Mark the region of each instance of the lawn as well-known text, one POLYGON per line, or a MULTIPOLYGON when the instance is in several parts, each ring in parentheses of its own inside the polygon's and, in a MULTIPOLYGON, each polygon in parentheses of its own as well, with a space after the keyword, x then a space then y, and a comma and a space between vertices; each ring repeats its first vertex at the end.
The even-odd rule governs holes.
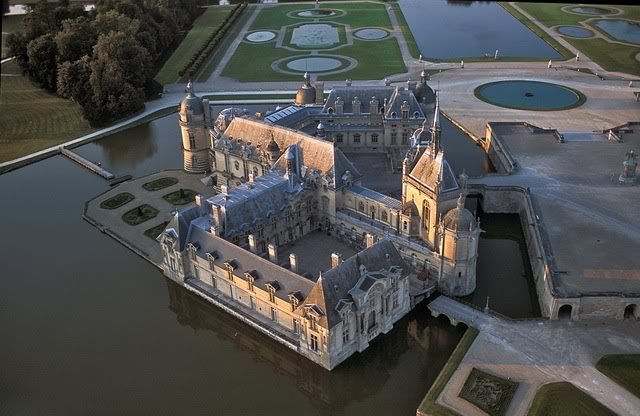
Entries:
POLYGON ((35 85, 22 75, 17 65, 12 61, 1 65, 2 78, 0 85, 0 162, 11 160, 64 142, 94 131, 82 117, 80 107, 72 101, 63 99, 53 94, 48 93, 35 85))
MULTIPOLYGON (((344 46, 326 53, 333 55, 340 55, 358 60, 358 66, 350 71, 324 76, 319 73, 318 78, 322 80, 343 80, 348 78, 356 80, 371 79, 382 79, 388 75, 407 72, 395 37, 377 41, 363 41, 355 39, 352 46, 344 46)), ((300 79, 302 75, 278 73, 271 68, 272 61, 291 56, 306 55, 305 51, 292 51, 275 47, 276 42, 269 42, 262 44, 253 44, 242 42, 223 71, 222 76, 231 77, 243 82, 272 81, 291 81, 300 79)), ((345 12, 340 16, 321 18, 319 22, 332 22, 350 25, 352 30, 364 27, 380 27, 391 31, 392 27, 385 4, 376 2, 358 2, 354 3, 328 3, 324 9, 335 9, 345 12)), ((313 19, 294 18, 287 15, 293 12, 313 8, 310 4, 287 4, 274 6, 263 6, 250 28, 250 31, 263 29, 280 30, 283 26, 313 22, 313 19)), ((287 30, 286 39, 290 38, 290 30, 287 30)), ((339 30, 341 41, 344 33, 339 30)), ((414 40, 414 48, 417 53, 414 40)))
POLYGON ((144 183, 142 186, 145 190, 150 191, 155 191, 160 190, 178 183, 178 179, 171 177, 162 177, 152 181, 144 183))
POLYGON ((181 188, 178 190, 170 193, 163 196, 165 200, 173 205, 185 205, 190 203, 194 201, 197 194, 198 193, 194 191, 189 189, 183 189, 181 188))
POLYGON ((123 192, 116 195, 102 202, 100 205, 101 208, 110 210, 115 209, 124 205, 132 201, 135 197, 131 194, 127 192, 123 192))
POLYGON ((622 354, 618 355, 605 355, 597 362, 596 367, 598 370, 635 395, 640 397, 640 354, 622 354))
POLYGON ((122 216, 122 220, 128 224, 134 226, 142 223, 156 217, 159 211, 155 208, 147 204, 143 204, 129 211, 125 212, 122 216))
POLYGON ((529 410, 528 415, 532 416, 616 416, 614 413, 587 394, 570 383, 566 382, 559 382, 546 384, 539 388, 529 410))
POLYGON ((434 416, 459 416, 457 413, 436 403, 436 401, 444 389, 453 374, 457 369, 467 352, 475 340, 478 334, 477 330, 473 328, 468 328, 445 365, 440 372, 437 378, 419 406, 416 413, 420 414, 434 416))
POLYGON ((155 78, 160 84, 172 83, 179 80, 178 70, 179 72, 191 57, 196 53, 207 39, 209 35, 222 25, 233 9, 234 6, 215 6, 207 8, 205 12, 195 20, 191 29, 174 52, 164 64, 158 73, 155 78))
MULTIPOLYGON (((634 47, 608 42, 602 39, 579 39, 563 36, 565 40, 608 71, 617 71, 640 75, 640 63, 635 59, 635 55, 640 52, 640 47, 634 47)), ((594 16, 580 15, 565 12, 560 9, 569 4, 531 3, 517 3, 517 5, 535 18, 541 23, 548 27, 560 25, 575 25, 594 16)), ((516 11, 506 3, 500 3, 504 8, 525 24, 532 30, 541 36, 555 48, 559 50, 550 39, 549 35, 545 34, 532 22, 516 11)), ((614 17, 640 20, 640 8, 629 6, 612 6, 622 9, 625 13, 614 17)), ((565 52, 561 52, 566 59, 571 58, 565 52)), ((599 30, 593 27, 594 32, 599 30)))

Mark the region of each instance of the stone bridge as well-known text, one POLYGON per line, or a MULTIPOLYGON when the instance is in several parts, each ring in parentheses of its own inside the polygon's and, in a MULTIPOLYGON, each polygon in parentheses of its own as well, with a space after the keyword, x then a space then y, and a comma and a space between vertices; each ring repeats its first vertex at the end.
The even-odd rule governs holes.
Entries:
POLYGON ((440 296, 432 301, 428 306, 433 316, 437 318, 442 315, 446 316, 450 321, 452 325, 458 325, 459 323, 463 323, 468 326, 480 330, 482 326, 490 320, 495 320, 496 318, 470 306, 459 302, 446 296, 440 296))

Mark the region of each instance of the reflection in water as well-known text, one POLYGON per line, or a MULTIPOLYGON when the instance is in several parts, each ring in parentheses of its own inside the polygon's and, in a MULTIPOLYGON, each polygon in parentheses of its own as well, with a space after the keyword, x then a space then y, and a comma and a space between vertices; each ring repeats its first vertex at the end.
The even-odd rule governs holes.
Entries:
MULTIPOLYGON (((401 362, 410 349, 418 356, 419 366, 414 368, 424 382, 418 388, 424 395, 435 379, 464 331, 430 317, 425 305, 420 306, 397 324, 391 332, 382 337, 363 353, 354 356, 330 372, 249 327, 171 281, 167 280, 170 303, 169 307, 176 315, 178 322, 197 330, 211 331, 218 337, 232 341, 237 348, 250 354, 254 360, 268 364, 273 372, 286 376, 324 414, 342 413, 353 402, 359 402, 376 395, 390 382, 401 382, 393 376, 403 366, 401 362)), ((405 396, 395 402, 396 414, 411 414, 418 403, 405 396)), ((413 389, 409 386, 405 386, 409 394, 413 389)), ((369 414, 378 413, 370 409, 369 414)))
POLYGON ((462 299, 484 308, 488 295, 490 298, 490 309, 514 318, 539 317, 541 314, 525 240, 518 214, 490 214, 484 213, 479 209, 482 231, 478 249, 477 274, 477 287, 474 293, 462 299))
POLYGON ((445 117, 441 117, 442 139, 442 145, 445 150, 445 155, 456 175, 460 175, 463 170, 471 177, 478 177, 484 174, 495 171, 485 151, 460 129, 452 123, 445 117))

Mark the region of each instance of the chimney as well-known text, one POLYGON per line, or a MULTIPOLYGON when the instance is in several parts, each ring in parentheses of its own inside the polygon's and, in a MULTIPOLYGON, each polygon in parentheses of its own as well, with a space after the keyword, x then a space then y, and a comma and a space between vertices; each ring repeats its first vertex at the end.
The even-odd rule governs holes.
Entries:
POLYGON ((198 193, 195 197, 195 203, 198 207, 202 208, 203 206, 203 204, 206 199, 203 195, 199 194, 198 193))
POLYGON ((268 245, 268 251, 269 259, 272 263, 277 264, 278 260, 277 250, 277 246, 271 243, 269 244, 268 245))
POLYGON ((251 171, 248 176, 248 180, 250 183, 254 183, 255 181, 255 177, 253 173, 251 171))
POLYGON ((255 235, 251 234, 249 235, 248 236, 249 248, 252 253, 257 254, 257 248, 256 239, 255 235))
POLYGON ((324 83, 322 82, 317 82, 315 83, 316 95, 316 104, 323 104, 324 102, 324 83))
POLYGON ((334 268, 335 268, 341 264, 343 260, 342 257, 343 256, 339 253, 335 253, 335 252, 331 254, 331 267, 334 268))
POLYGON ((367 233, 366 236, 366 248, 369 248, 373 246, 375 242, 375 236, 369 233, 367 233))
POLYGON ((212 220, 214 225, 219 226, 223 226, 223 214, 222 209, 219 205, 215 204, 213 205, 212 206, 212 220))
POLYGON ((289 258, 290 266, 290 270, 294 273, 298 273, 297 257, 296 257, 295 253, 290 253, 289 258))
POLYGON ((224 194, 228 194, 229 189, 228 186, 229 185, 224 184, 222 185, 220 185, 221 193, 224 194))

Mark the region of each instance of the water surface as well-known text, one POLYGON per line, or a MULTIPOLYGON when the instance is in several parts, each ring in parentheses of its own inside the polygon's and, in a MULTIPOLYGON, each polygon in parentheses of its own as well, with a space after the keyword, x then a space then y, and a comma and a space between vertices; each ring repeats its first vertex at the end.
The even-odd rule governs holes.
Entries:
POLYGON ((594 22, 595 26, 604 32, 612 38, 619 41, 637 44, 640 45, 640 22, 636 22, 620 19, 602 19, 594 22))
POLYGON ((494 56, 496 49, 501 57, 559 58, 560 54, 495 2, 447 2, 443 0, 399 0, 398 2, 416 41, 422 55, 426 57, 440 59, 494 56))

